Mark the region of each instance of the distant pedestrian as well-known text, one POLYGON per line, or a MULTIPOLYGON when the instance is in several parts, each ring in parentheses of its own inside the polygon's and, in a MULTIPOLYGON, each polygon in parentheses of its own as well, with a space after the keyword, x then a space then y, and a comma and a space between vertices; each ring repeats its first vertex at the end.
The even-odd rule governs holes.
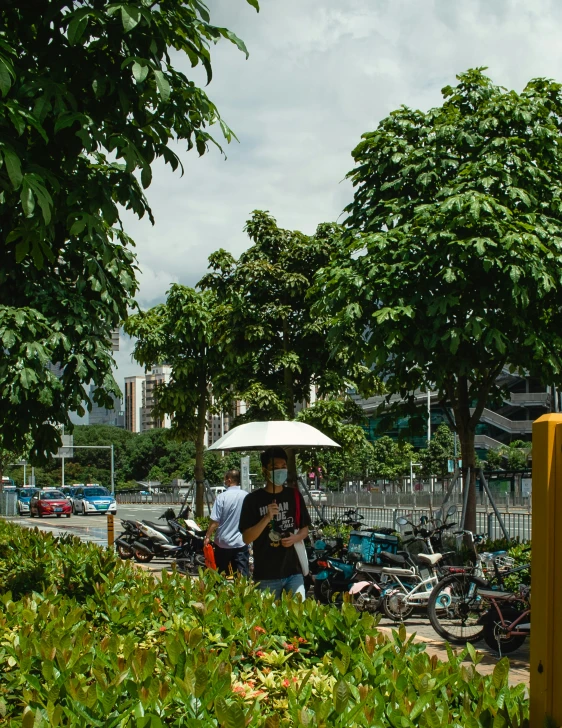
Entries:
POLYGON ((215 559, 218 571, 230 574, 237 572, 244 576, 248 577, 250 573, 249 566, 249 547, 244 541, 239 529, 239 524, 242 506, 247 493, 240 488, 240 470, 232 469, 225 473, 224 479, 225 491, 217 496, 211 512, 211 520, 205 537, 204 544, 210 543, 210 536, 217 530, 214 542, 215 546, 215 559))
POLYGON ((258 588, 272 591, 278 599, 283 591, 298 594, 304 599, 305 595, 304 579, 301 564, 295 548, 295 543, 302 542, 308 534, 308 528, 311 521, 303 498, 298 488, 290 488, 284 487, 287 480, 287 456, 282 448, 271 448, 260 455, 262 469, 266 482, 265 487, 249 494, 243 502, 240 520, 240 529, 246 544, 253 543, 254 570, 253 577, 258 584, 258 588))

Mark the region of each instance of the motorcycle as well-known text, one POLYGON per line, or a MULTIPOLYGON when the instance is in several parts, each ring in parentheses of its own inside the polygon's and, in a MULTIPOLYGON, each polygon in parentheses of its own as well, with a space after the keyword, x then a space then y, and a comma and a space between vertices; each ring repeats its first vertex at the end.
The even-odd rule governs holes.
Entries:
MULTIPOLYGON (((203 555, 203 542, 206 532, 198 527, 197 523, 188 517, 176 516, 173 509, 168 509, 158 520, 165 519, 167 523, 161 524, 146 520, 141 521, 123 520, 122 524, 125 530, 115 541, 118 552, 122 558, 133 558, 140 563, 149 563, 154 557, 165 558, 175 558, 178 570, 186 573, 197 573, 199 566, 204 567, 205 563, 203 555)), ((189 516, 189 508, 185 515, 189 516)))

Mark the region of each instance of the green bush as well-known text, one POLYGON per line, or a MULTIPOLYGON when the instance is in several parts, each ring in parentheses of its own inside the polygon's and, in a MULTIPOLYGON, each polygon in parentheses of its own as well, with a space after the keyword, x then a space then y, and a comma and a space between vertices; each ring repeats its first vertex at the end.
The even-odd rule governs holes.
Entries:
POLYGON ((492 676, 482 677, 475 668, 480 658, 471 647, 457 655, 449 650, 448 661, 439 662, 399 629, 390 640, 377 630, 377 619, 344 603, 342 610, 284 597, 279 604, 242 579, 230 584, 211 571, 195 581, 165 570, 159 579, 118 558, 115 554, 72 538, 56 539, 0 521, 0 723, 15 727, 90 726, 143 728, 165 726, 245 728, 252 727, 319 726, 326 728, 440 726, 524 728, 528 723, 528 707, 523 686, 509 688, 507 659, 500 660, 492 676))

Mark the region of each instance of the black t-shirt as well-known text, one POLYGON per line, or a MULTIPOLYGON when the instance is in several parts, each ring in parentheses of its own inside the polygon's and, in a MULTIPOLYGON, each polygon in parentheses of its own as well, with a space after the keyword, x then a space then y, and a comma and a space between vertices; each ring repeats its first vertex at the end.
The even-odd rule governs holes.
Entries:
POLYGON ((261 580, 285 578, 302 572, 294 546, 284 547, 280 542, 282 538, 291 534, 298 528, 308 526, 312 523, 301 493, 296 488, 283 488, 283 490, 274 494, 262 489, 249 493, 243 502, 239 525, 241 533, 257 524, 267 512, 268 505, 275 499, 279 507, 279 512, 274 520, 268 524, 253 544, 254 568, 254 580, 261 580), (300 517, 298 525, 296 523, 296 498, 300 498, 300 517))

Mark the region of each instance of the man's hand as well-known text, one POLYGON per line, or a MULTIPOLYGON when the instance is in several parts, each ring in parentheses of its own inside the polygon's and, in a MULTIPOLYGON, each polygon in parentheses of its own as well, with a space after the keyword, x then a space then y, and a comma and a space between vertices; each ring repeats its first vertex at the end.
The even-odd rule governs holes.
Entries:
POLYGON ((279 507, 275 500, 273 502, 268 505, 268 516, 269 520, 273 520, 279 512, 279 507))
POLYGON ((204 546, 207 546, 210 542, 209 534, 204 537, 204 546))
POLYGON ((298 533, 294 533, 286 537, 281 540, 281 544, 285 547, 289 547, 295 544, 296 542, 301 540, 298 533))

